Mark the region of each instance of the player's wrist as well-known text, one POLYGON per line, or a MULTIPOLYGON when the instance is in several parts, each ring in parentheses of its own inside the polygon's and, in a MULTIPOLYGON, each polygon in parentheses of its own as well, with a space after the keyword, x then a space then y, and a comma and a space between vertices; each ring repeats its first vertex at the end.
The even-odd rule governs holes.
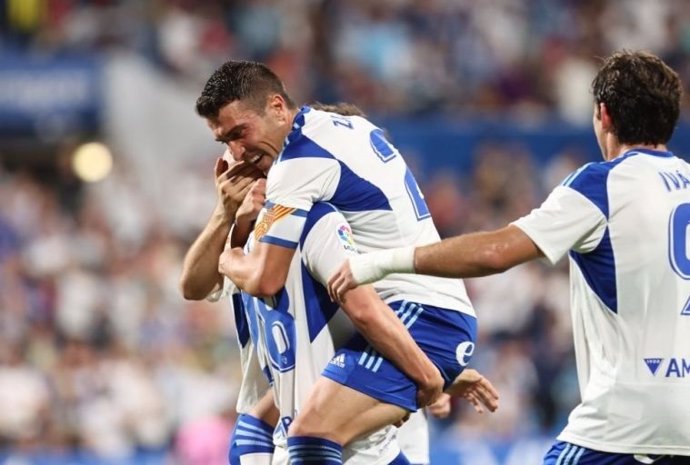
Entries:
POLYGON ((359 284, 364 284, 373 282, 379 280, 389 274, 394 273, 414 273, 414 256, 415 246, 383 250, 356 256, 350 258, 350 266, 354 280, 359 284))

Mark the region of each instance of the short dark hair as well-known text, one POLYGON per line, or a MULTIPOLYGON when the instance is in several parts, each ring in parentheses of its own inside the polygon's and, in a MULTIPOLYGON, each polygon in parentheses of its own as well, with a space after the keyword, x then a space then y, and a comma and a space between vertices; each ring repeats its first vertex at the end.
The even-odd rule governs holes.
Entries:
POLYGON ((344 116, 355 116, 366 117, 365 113, 361 109, 355 105, 350 103, 343 102, 339 102, 334 104, 328 104, 317 102, 310 105, 313 109, 323 111, 329 112, 337 114, 344 116))
POLYGON ((296 108, 295 104, 287 93, 282 82, 275 73, 262 63, 245 61, 231 61, 226 62, 213 73, 207 81, 201 94, 196 103, 196 110, 199 115, 206 118, 217 118, 220 109, 229 103, 238 100, 244 101, 262 114, 269 94, 279 94, 284 98, 289 108, 296 108))
POLYGON ((678 74, 656 56, 650 53, 641 51, 619 51, 605 59, 603 65, 592 82, 592 91, 596 105, 604 103, 611 117, 614 134, 622 144, 665 144, 671 137, 679 118, 682 90, 682 85, 678 74))

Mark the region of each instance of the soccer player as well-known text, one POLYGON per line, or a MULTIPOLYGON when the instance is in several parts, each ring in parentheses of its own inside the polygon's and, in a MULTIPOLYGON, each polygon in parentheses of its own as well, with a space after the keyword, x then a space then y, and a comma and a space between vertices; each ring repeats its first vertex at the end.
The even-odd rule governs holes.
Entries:
MULTIPOLYGON (((260 240, 247 256, 239 247, 225 252, 221 258, 222 272, 245 291, 255 296, 271 296, 283 287, 294 252, 304 227, 306 214, 316 201, 329 201, 347 218, 358 246, 367 251, 405 245, 424 244, 440 239, 413 176, 395 147, 388 142, 381 130, 362 117, 346 117, 305 107, 298 109, 286 92, 280 80, 265 66, 257 63, 229 61, 212 74, 197 102, 197 112, 206 119, 216 139, 228 145, 235 159, 252 163, 267 174, 267 207, 256 227, 260 240)), ((384 358, 373 352, 364 338, 353 341, 338 352, 343 364, 332 364, 317 382, 316 396, 312 396, 290 428, 289 448, 292 461, 299 464, 305 457, 321 457, 314 464, 339 461, 339 448, 353 438, 392 423, 434 400, 464 369, 473 353, 477 322, 462 281, 436 278, 395 276, 378 284, 377 291, 391 307, 399 312, 401 320, 432 362, 413 366, 402 364, 395 347, 378 348, 384 358), (377 415, 364 415, 374 409, 377 415)))
MULTIPOLYGON (((309 395, 311 386, 333 355, 336 348, 353 335, 353 325, 338 307, 329 301, 325 286, 326 278, 344 258, 356 252, 348 225, 342 215, 328 204, 316 204, 307 217, 307 224, 292 262, 286 285, 277 295, 267 299, 258 299, 242 292, 242 303, 233 295, 240 344, 246 349, 253 340, 258 350, 253 351, 259 362, 250 366, 268 368, 280 414, 265 409, 265 401, 238 420, 230 454, 232 463, 265 463, 272 446, 269 426, 277 423, 275 442, 284 452, 288 426, 309 395)), ((343 454, 348 464, 405 463, 394 437, 394 428, 388 428, 348 444, 343 454)), ((359 297, 346 311, 352 315, 353 308, 366 308, 367 324, 385 335, 387 327, 400 323, 373 290, 361 289, 359 297), (375 317, 379 312, 383 312, 378 324, 375 317)), ((426 420, 420 410, 402 427, 399 436, 419 464, 429 463, 426 442, 426 420), (410 441, 412 435, 416 441, 410 441)), ((483 396, 492 395, 493 389, 489 382, 472 370, 463 371, 462 394, 481 412, 481 402, 492 411, 495 398, 483 396)), ((262 182, 257 182, 252 188, 237 213, 238 217, 244 217, 243 209, 253 210, 263 203, 261 192, 262 182)), ((245 369, 242 394, 246 385, 260 384, 250 377, 262 371, 255 369, 251 372, 245 369)), ((243 358, 243 366, 248 367, 248 361, 243 358)), ((247 249, 255 242, 250 238, 247 249)), ((226 280, 226 291, 231 284, 226 280)), ((336 358, 330 363, 341 363, 336 358)))
MULTIPOLYGON (((257 351, 264 359, 261 364, 269 368, 275 399, 281 413, 275 437, 276 445, 285 449, 288 427, 310 395, 319 395, 310 391, 326 364, 342 364, 342 358, 332 358, 336 348, 351 337, 354 329, 346 315, 365 306, 369 324, 385 334, 387 323, 391 326, 399 322, 372 289, 357 289, 358 294, 346 307, 344 314, 328 297, 325 285, 326 279, 342 260, 356 252, 349 226, 343 216, 329 204, 319 203, 312 208, 307 217, 307 224, 292 262, 285 287, 277 295, 263 300, 242 292, 242 302, 250 328, 251 337, 263 351, 257 351), (370 301, 379 308, 371 308, 370 301)), ((403 459, 396 441, 394 428, 389 426, 362 439, 349 443, 342 457, 349 464, 369 464, 410 463, 403 459)), ((465 370, 461 376, 464 380, 463 394, 481 412, 481 402, 491 410, 494 399, 483 397, 494 390, 489 383, 472 370, 465 370)), ((426 423, 422 411, 418 411, 402 429, 416 435, 417 442, 425 443, 426 423)), ((245 432, 245 436, 255 441, 267 437, 245 432)), ((429 458, 416 455, 420 464, 427 463, 429 458)), ((246 248, 251 248, 254 242, 251 237, 246 248)), ((411 441, 405 441, 409 448, 411 441)))
POLYGON ((690 165, 667 150, 667 144, 679 118, 682 87, 678 75, 656 56, 645 52, 617 52, 606 59, 591 85, 594 97, 593 128, 605 161, 585 165, 565 179, 538 209, 497 231, 463 235, 420 248, 399 249, 350 258, 329 282, 330 294, 340 301, 347 298, 346 290, 359 283, 372 282, 388 273, 411 272, 443 276, 467 277, 490 275, 543 256, 554 264, 569 251, 573 327, 581 400, 543 462, 549 465, 690 463, 690 267, 689 232, 690 224, 690 165))
MULTIPOLYGON (((236 324, 242 353, 243 379, 237 408, 240 415, 237 420, 230 455, 230 464, 271 464, 274 449, 272 432, 280 416, 274 407, 272 395, 258 401, 267 386, 264 373, 272 371, 272 378, 278 380, 274 386, 281 394, 276 396, 283 412, 281 425, 287 425, 293 415, 295 402, 302 403, 312 382, 333 354, 334 340, 340 333, 340 345, 344 335, 351 335, 351 326, 341 312, 334 313, 325 293, 325 288, 307 275, 299 272, 293 273, 298 284, 286 285, 286 299, 293 307, 297 301, 306 303, 297 306, 296 322, 303 326, 307 318, 329 322, 312 342, 320 344, 315 356, 306 348, 312 344, 297 336, 304 334, 301 330, 294 334, 302 347, 299 359, 302 364, 296 364, 295 369, 284 372, 266 369, 272 365, 259 361, 257 344, 264 347, 257 334, 263 334, 264 341, 274 333, 257 331, 256 310, 248 316, 241 310, 244 306, 237 295, 233 296, 236 324), (322 302, 328 303, 326 313, 330 319, 323 316, 321 307, 322 302), (320 288, 320 298, 313 299, 315 288, 320 288), (310 283, 306 290, 300 290, 300 282, 310 283), (295 384, 293 376, 299 371, 299 382, 295 384), (305 295, 313 297, 305 299, 305 295)), ((399 441, 404 445, 403 450, 415 464, 428 463, 428 432, 423 411, 413 415, 398 432, 399 441)), ((349 463, 386 463, 386 455, 380 452, 386 448, 394 458, 398 450, 389 433, 380 433, 369 439, 349 444, 344 453, 349 463)), ((491 384, 472 369, 462 373, 462 385, 454 394, 463 395, 481 412, 481 402, 490 410, 495 410, 495 395, 491 384)), ((227 215, 235 219, 235 228, 249 225, 265 201, 262 181, 255 183, 238 208, 236 198, 224 204, 234 206, 227 215)), ((214 263, 217 272, 218 253, 208 242, 217 228, 215 214, 186 257, 185 264, 194 263, 198 265, 206 260, 214 263)), ((193 282, 194 275, 184 268, 181 283, 184 294, 189 298, 192 291, 212 286, 218 281, 217 277, 197 283, 193 282)), ((312 239, 312 250, 321 252, 324 258, 330 257, 332 267, 344 258, 337 245, 328 254, 328 240, 312 239)), ((236 172, 235 168, 221 172, 216 164, 217 186, 227 185, 227 171, 236 172)), ((336 230, 342 241, 347 227, 344 218, 336 230)), ((392 325, 384 325, 377 331, 385 336, 386 327, 401 323, 393 317, 392 325)), ((284 427, 278 429, 278 443, 284 445, 284 427)), ((384 305, 373 291, 362 302, 371 299, 384 305)), ((257 299, 248 299, 248 308, 266 307, 254 303, 257 299)), ((352 112, 356 109, 337 106, 330 109, 352 112)), ((211 294, 211 300, 219 299, 221 292, 211 294)), ((384 306, 384 311, 392 317, 392 312, 384 306)), ((353 244, 346 244, 352 254, 353 244)), ((219 197, 223 198, 223 189, 219 189, 219 197)), ((196 294, 195 299, 203 298, 203 294, 196 294)), ((322 273, 323 284, 328 273, 322 273)), ((275 341, 268 346, 278 347, 275 341)), ((370 318, 368 325, 375 328, 370 318)), ((223 158, 230 156, 226 151, 223 158)), ((365 316, 373 316, 369 311, 365 316)), ((327 218, 336 217, 334 213, 327 218)))

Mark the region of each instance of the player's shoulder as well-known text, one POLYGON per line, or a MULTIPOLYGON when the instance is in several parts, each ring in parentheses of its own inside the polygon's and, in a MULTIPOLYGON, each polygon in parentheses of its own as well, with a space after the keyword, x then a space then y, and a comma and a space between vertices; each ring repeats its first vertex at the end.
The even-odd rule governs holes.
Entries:
POLYGON ((345 116, 326 111, 316 110, 304 105, 295 117, 291 131, 286 138, 284 147, 278 159, 278 163, 289 160, 318 158, 325 159, 336 159, 334 147, 342 146, 343 142, 352 135, 350 131, 359 132, 364 131, 368 134, 373 126, 368 120, 359 116, 345 116), (348 129, 344 133, 343 129, 348 129))
POLYGON ((652 159, 677 158, 670 152, 663 152, 637 149, 631 150, 611 160, 587 163, 568 175, 560 185, 568 187, 578 191, 588 190, 595 186, 605 187, 607 181, 611 174, 616 172, 626 166, 637 165, 636 162, 651 159, 648 157, 640 157, 640 155, 653 155, 652 159))
POLYGON ((306 238, 315 233, 316 229, 335 227, 339 224, 347 224, 347 221, 340 211, 333 205, 327 202, 317 202, 312 207, 307 216, 306 222, 299 242, 304 245, 306 238), (317 224, 321 226, 321 228, 317 228, 317 224))

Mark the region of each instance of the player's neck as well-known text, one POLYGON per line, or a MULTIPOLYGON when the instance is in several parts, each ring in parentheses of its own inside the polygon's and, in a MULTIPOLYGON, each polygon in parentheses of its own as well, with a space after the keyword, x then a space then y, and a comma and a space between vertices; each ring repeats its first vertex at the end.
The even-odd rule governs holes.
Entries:
POLYGON ((628 152, 632 150, 645 150, 664 151, 668 150, 666 144, 620 144, 608 151, 609 156, 606 157, 607 161, 613 160, 619 156, 628 152))

